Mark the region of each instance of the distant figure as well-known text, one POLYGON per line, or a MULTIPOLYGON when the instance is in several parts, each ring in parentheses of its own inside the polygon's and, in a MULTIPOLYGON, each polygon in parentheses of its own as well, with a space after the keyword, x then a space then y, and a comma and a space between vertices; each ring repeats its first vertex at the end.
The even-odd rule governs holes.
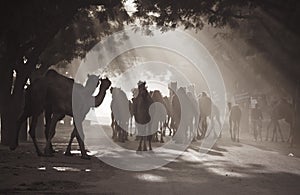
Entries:
POLYGON ((170 114, 168 117, 169 131, 170 129, 169 136, 173 136, 174 136, 178 128, 178 127, 180 120, 180 106, 178 98, 176 94, 177 90, 177 82, 172 82, 168 84, 169 94, 169 102, 170 108, 169 110, 170 114), (173 132, 173 135, 172 134, 173 132))
POLYGON ((279 120, 285 119, 285 120, 290 126, 290 132, 288 140, 292 140, 293 130, 295 120, 294 119, 294 114, 292 105, 285 100, 286 99, 281 99, 280 101, 276 102, 274 102, 271 108, 270 119, 271 117, 271 119, 267 127, 267 131, 266 140, 267 142, 269 135, 269 129, 273 124, 274 129, 273 130, 272 141, 277 141, 277 131, 278 131, 281 137, 282 142, 284 142, 285 141, 280 127, 279 120))
POLYGON ((179 115, 177 119, 179 122, 177 128, 178 128, 176 133, 174 137, 175 142, 178 143, 183 144, 191 141, 193 137, 192 135, 193 127, 192 121, 194 116, 193 105, 188 96, 184 87, 180 87, 177 92, 177 97, 179 102, 177 103, 179 108, 180 108, 180 118, 179 115))
POLYGON ((171 117, 171 126, 170 124, 172 131, 173 129, 173 136, 175 135, 179 127, 181 115, 181 110, 180 101, 178 96, 178 92, 176 95, 175 91, 171 98, 171 108, 172 112, 171 117))
POLYGON ((256 107, 251 110, 251 119, 252 125, 254 136, 255 141, 257 141, 259 135, 260 140, 262 141, 262 121, 263 117, 261 109, 260 109, 258 104, 256 102, 255 106, 256 107))
POLYGON ((229 101, 228 105, 229 111, 229 128, 232 141, 236 141, 239 142, 239 138, 240 124, 242 113, 240 108, 239 105, 232 105, 229 101))
MULTIPOLYGON (((160 91, 155 89, 151 95, 151 97, 154 103, 157 103, 155 104, 154 104, 150 111, 154 112, 154 114, 152 118, 151 117, 152 123, 152 128, 155 129, 160 130, 161 135, 160 140, 161 143, 164 143, 163 136, 163 130, 165 122, 167 118, 167 109, 162 95, 160 91)), ((158 133, 156 133, 154 137, 154 141, 158 142, 158 133)))
POLYGON ((110 92, 111 90, 112 97, 111 108, 112 114, 111 112, 112 121, 111 128, 112 126, 113 134, 112 138, 116 141, 124 142, 124 141, 128 139, 127 136, 129 122, 130 116, 130 108, 129 101, 125 93, 121 88, 111 87, 110 92))
POLYGON ((167 112, 167 116, 166 120, 164 124, 164 137, 165 135, 166 130, 168 127, 169 131, 169 136, 171 136, 172 132, 172 130, 170 126, 172 112, 171 111, 171 105, 170 98, 166 96, 163 97, 165 107, 167 112))
POLYGON ((218 107, 213 103, 212 104, 212 109, 210 119, 211 117, 211 125, 213 130, 214 128, 214 136, 216 137, 220 136, 219 137, 223 136, 221 135, 222 131, 221 133, 222 126, 220 118, 220 111, 218 107), (216 120, 219 126, 220 130, 219 136, 218 133, 218 131, 217 133, 214 127, 215 125, 215 120, 216 120))
POLYGON ((187 95, 189 99, 191 108, 189 108, 188 107, 190 116, 188 118, 188 123, 189 133, 193 140, 194 141, 196 141, 195 136, 197 136, 196 130, 197 130, 199 120, 199 116, 200 112, 199 111, 199 107, 198 102, 195 96, 192 92, 189 91, 187 94, 187 95))
POLYGON ((129 108, 130 115, 129 124, 129 130, 131 138, 132 136, 135 131, 133 129, 133 124, 132 126, 133 118, 133 105, 132 100, 128 100, 129 108))
POLYGON ((199 123, 201 130, 201 137, 199 138, 204 138, 206 134, 208 126, 207 120, 208 119, 206 118, 211 116, 212 106, 212 102, 210 98, 209 98, 205 92, 202 92, 201 96, 198 101, 199 101, 200 119, 200 123, 199 123))

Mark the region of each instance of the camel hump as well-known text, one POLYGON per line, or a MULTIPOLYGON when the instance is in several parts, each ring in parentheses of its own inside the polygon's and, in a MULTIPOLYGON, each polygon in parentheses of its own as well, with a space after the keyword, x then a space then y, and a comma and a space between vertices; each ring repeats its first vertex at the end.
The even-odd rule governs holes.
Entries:
POLYGON ((60 79, 60 80, 62 79, 63 81, 70 82, 74 83, 74 79, 70 78, 67 77, 57 72, 56 70, 51 69, 47 71, 46 76, 48 78, 52 78, 56 80, 57 81, 56 79, 60 79))

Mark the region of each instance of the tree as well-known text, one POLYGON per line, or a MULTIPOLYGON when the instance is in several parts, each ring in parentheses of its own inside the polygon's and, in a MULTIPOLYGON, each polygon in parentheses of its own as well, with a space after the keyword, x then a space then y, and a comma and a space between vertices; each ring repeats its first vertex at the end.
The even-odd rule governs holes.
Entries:
POLYGON ((23 91, 26 82, 36 70, 37 64, 39 64, 40 72, 44 72, 51 65, 63 60, 69 61, 75 57, 79 56, 81 57, 100 39, 103 34, 107 34, 116 28, 120 28, 129 18, 123 6, 123 3, 115 0, 105 1, 88 0, 84 1, 76 0, 72 1, 64 0, 46 0, 44 1, 34 0, 28 1, 6 1, 0 9, 0 23, 1 27, 0 38, 1 47, 0 56, 0 83, 1 95, 0 99, 1 127, 1 140, 2 144, 9 144, 9 133, 15 126, 15 121, 22 107, 23 91), (97 23, 103 26, 101 33, 93 30, 97 23), (14 83, 12 78, 13 70, 17 73, 14 83), (111 21, 115 25, 110 25, 111 21))

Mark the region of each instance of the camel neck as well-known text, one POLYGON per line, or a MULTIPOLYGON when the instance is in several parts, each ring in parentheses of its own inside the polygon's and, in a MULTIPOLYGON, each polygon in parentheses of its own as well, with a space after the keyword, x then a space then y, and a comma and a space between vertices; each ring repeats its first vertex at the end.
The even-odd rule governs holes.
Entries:
POLYGON ((106 94, 106 90, 102 88, 100 88, 99 92, 95 98, 95 107, 99 107, 103 101, 106 94))

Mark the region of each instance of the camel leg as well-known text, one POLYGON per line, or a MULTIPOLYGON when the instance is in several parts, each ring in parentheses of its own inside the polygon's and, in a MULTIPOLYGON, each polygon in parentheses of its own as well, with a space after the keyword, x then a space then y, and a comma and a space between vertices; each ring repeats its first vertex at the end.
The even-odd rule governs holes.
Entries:
POLYGON ((262 121, 261 119, 259 122, 259 131, 260 141, 262 142, 263 141, 262 134, 262 128, 263 128, 262 124, 263 126, 262 121))
POLYGON ((290 129, 289 140, 288 140, 290 143, 290 147, 294 146, 293 145, 294 130, 294 125, 292 124, 290 124, 290 129))
POLYGON ((85 151, 85 146, 83 141, 79 135, 78 130, 76 130, 76 138, 79 144, 80 149, 81 153, 81 158, 84 159, 89 160, 91 157, 88 155, 86 149, 85 151))
POLYGON ((277 120, 277 123, 278 131, 281 137, 282 142, 285 142, 285 140, 284 140, 282 132, 280 126, 279 122, 277 120))
POLYGON ((140 140, 139 142, 139 146, 137 150, 137 151, 141 151, 142 150, 141 147, 143 139, 143 136, 139 136, 140 140))
POLYGON ((257 122, 256 121, 252 121, 253 131, 255 141, 257 141, 257 134, 258 136, 257 131, 257 122))
POLYGON ((124 131, 122 127, 120 127, 121 138, 121 142, 125 142, 126 138, 126 134, 125 129, 124 131))
POLYGON ((276 134, 277 130, 277 126, 275 121, 274 120, 273 125, 274 125, 272 138, 271 141, 273 142, 275 138, 275 134, 277 136, 276 134))
POLYGON ((237 140, 235 141, 239 142, 240 140, 239 141, 240 128, 240 122, 238 120, 237 125, 237 140))
POLYGON ((57 122, 62 119, 65 115, 63 114, 53 114, 53 116, 50 123, 49 134, 49 136, 46 143, 45 151, 44 151, 46 156, 51 156, 53 155, 51 151, 51 141, 55 133, 55 130, 57 122))
POLYGON ((201 134, 202 128, 202 120, 201 116, 199 116, 199 120, 197 130, 197 135, 196 139, 199 139, 197 140, 201 139, 200 132, 201 134))
POLYGON ((76 131, 75 126, 73 130, 74 131, 72 131, 70 139, 65 153, 66 156, 73 156, 71 153, 71 147, 73 140, 76 136, 76 131))
POLYGON ((164 143, 164 138, 163 140, 164 132, 163 126, 160 127, 161 132, 160 143, 164 143))
POLYGON ((219 115, 216 119, 219 125, 220 130, 219 137, 220 139, 222 136, 222 127, 220 119, 220 117, 219 115))
POLYGON ((26 119, 27 119, 29 115, 24 112, 21 116, 17 121, 16 126, 16 134, 10 145, 10 149, 13 150, 15 150, 18 145, 19 135, 19 133, 21 126, 26 119))
MULTIPOLYGON (((45 112, 45 122, 46 120, 45 129, 45 134, 46 140, 48 140, 49 134, 49 130, 51 121, 52 111, 51 113, 50 109, 46 109, 45 112)), ((50 148, 53 154, 55 151, 53 148, 52 143, 50 143, 50 148)))
POLYGON ((159 132, 158 131, 153 135, 155 135, 154 138, 154 142, 159 142, 158 136, 159 132))
POLYGON ((232 142, 233 140, 233 133, 232 130, 233 132, 232 125, 232 121, 233 120, 229 119, 229 130, 232 142))
POLYGON ((235 126, 235 122, 233 122, 232 133, 232 139, 235 143, 235 130, 236 132, 235 126))
POLYGON ((238 122, 234 121, 233 128, 233 141, 237 141, 237 123, 238 122))
POLYGON ((84 135, 83 131, 82 122, 83 120, 79 121, 77 122, 79 123, 75 123, 75 129, 74 127, 76 134, 75 134, 79 145, 81 153, 81 158, 84 159, 89 160, 91 158, 87 153, 86 148, 85 150, 85 145, 83 139, 84 141, 84 135))
POLYGON ((207 123, 206 119, 207 121, 206 117, 204 117, 202 123, 202 131, 201 138, 205 138, 207 130, 207 128, 206 121, 207 123))
POLYGON ((265 141, 268 141, 269 135, 269 130, 271 126, 272 122, 272 119, 268 124, 267 129, 265 141))
POLYGON ((169 119, 170 123, 169 136, 172 136, 172 130, 170 129, 174 129, 174 122, 172 118, 170 117, 169 119))
MULTIPOLYGON (((147 147, 146 143, 147 139, 148 136, 142 136, 143 142, 143 151, 147 151, 147 147)), ((151 138, 152 140, 152 137, 151 138)))
POLYGON ((38 116, 33 116, 32 119, 29 132, 30 135, 34 144, 34 146, 36 150, 38 156, 41 156, 42 154, 42 153, 39 148, 37 144, 36 138, 35 135, 35 131, 37 122, 38 116))
POLYGON ((148 138, 149 144, 149 150, 152 151, 151 141, 152 139, 152 135, 150 135, 146 137, 150 137, 148 138))
POLYGON ((112 135, 112 139, 115 140, 116 138, 116 122, 115 122, 113 113, 111 113, 111 119, 112 123, 111 121, 112 135))
POLYGON ((132 122, 132 118, 134 117, 130 117, 129 122, 130 136, 131 138, 133 135, 133 130, 132 127, 133 129, 132 122))

